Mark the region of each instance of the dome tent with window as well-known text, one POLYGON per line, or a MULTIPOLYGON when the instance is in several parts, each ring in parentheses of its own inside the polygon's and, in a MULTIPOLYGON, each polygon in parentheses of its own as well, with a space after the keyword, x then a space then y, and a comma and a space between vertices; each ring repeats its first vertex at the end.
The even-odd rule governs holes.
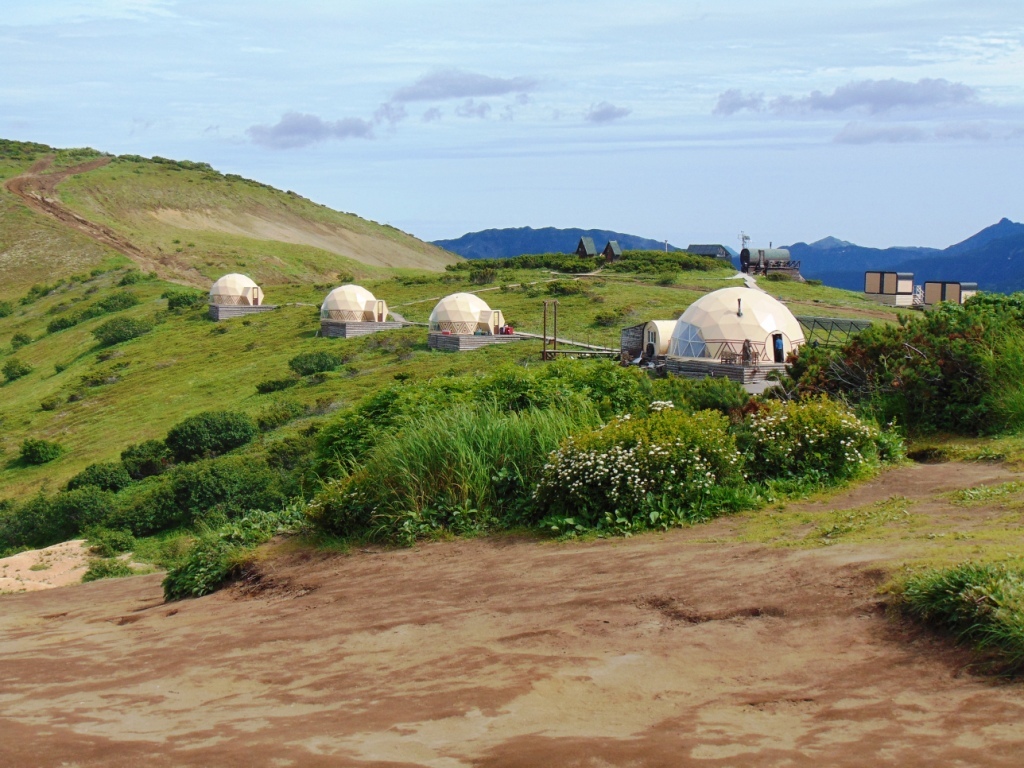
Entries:
POLYGON ((444 298, 436 305, 429 318, 428 347, 450 351, 459 351, 477 348, 486 344, 503 342, 521 338, 512 333, 500 310, 492 310, 486 302, 475 294, 467 293, 455 293, 444 298))
POLYGON ((402 327, 401 322, 387 322, 389 311, 385 301, 376 299, 370 291, 358 285, 347 284, 334 289, 326 297, 321 307, 321 332, 323 336, 346 338, 365 335, 379 331, 402 327))
POLYGON ((265 305, 263 290, 247 275, 232 273, 223 276, 212 284, 209 294, 209 308, 211 319, 218 320, 276 309, 275 305, 265 305))
POLYGON ((754 380, 753 369, 765 372, 782 367, 786 356, 804 343, 803 331, 798 321, 784 304, 760 290, 744 287, 731 287, 712 292, 695 301, 678 319, 669 342, 667 369, 682 373, 706 375, 725 375, 744 382, 754 380))

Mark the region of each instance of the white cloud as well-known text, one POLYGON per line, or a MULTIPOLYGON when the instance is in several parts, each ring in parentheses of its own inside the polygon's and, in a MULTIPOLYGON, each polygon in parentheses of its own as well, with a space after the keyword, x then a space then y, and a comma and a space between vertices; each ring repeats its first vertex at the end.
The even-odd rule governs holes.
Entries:
POLYGON ((398 89, 391 99, 396 102, 429 101, 503 95, 528 92, 536 88, 538 84, 537 79, 526 77, 500 78, 454 69, 447 69, 433 72, 423 76, 411 85, 398 89))
POLYGON ((359 118, 348 118, 335 121, 326 121, 315 115, 291 112, 286 114, 275 125, 254 125, 247 129, 246 133, 255 144, 272 149, 288 149, 299 148, 329 140, 342 140, 352 138, 373 139, 373 123, 359 118))

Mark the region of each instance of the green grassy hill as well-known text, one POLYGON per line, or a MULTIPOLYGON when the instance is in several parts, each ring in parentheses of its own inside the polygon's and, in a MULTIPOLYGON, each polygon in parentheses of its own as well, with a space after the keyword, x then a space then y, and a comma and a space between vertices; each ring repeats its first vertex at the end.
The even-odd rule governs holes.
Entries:
POLYGON ((0 284, 0 299, 16 296, 31 284, 92 269, 136 263, 142 270, 155 272, 162 278, 203 287, 226 271, 243 271, 262 283, 274 284, 290 280, 333 281, 340 275, 361 278, 378 274, 381 268, 411 268, 438 271, 459 258, 391 227, 323 207, 300 196, 232 175, 224 175, 201 163, 129 156, 113 157, 90 149, 60 150, 36 144, 0 140, 0 268, 5 278, 0 284), (63 222, 52 214, 64 214, 63 222))

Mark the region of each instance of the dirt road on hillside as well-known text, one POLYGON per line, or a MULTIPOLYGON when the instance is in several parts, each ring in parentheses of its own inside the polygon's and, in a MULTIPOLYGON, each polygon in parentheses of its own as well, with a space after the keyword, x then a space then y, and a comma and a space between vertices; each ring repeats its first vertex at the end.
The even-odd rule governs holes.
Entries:
POLYGON ((108 164, 112 158, 104 157, 74 166, 52 170, 52 156, 47 156, 34 163, 26 173, 4 181, 4 187, 19 198, 29 207, 90 238, 98 243, 121 253, 129 258, 145 271, 155 271, 163 276, 166 271, 162 262, 110 228, 87 219, 71 210, 60 201, 57 194, 57 185, 71 176, 87 172, 108 164))
MULTIPOLYGON (((582 766, 1019 766, 1024 749, 1024 686, 974 677, 965 668, 966 655, 885 617, 877 590, 883 571, 900 557, 899 550, 868 544, 799 549, 734 543, 741 521, 734 518, 667 534, 580 544, 491 539, 426 544, 408 550, 313 556, 279 550, 246 582, 204 599, 163 604, 157 575, 0 598, 0 765, 67 766, 582 766)), ((901 494, 917 497, 928 515, 950 514, 937 493, 1016 477, 994 465, 940 465, 899 468, 834 502, 863 504, 901 494)))

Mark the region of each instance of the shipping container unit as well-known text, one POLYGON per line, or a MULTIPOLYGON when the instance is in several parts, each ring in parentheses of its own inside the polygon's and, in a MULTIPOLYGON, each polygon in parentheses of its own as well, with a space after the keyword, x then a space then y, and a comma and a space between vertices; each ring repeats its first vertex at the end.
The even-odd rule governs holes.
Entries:
POLYGON ((944 301, 960 304, 978 292, 977 283, 973 282, 926 281, 924 285, 924 306, 932 306, 944 301))
POLYGON ((868 297, 880 303, 896 306, 912 306, 914 302, 914 274, 909 272, 865 271, 864 292, 868 297))

